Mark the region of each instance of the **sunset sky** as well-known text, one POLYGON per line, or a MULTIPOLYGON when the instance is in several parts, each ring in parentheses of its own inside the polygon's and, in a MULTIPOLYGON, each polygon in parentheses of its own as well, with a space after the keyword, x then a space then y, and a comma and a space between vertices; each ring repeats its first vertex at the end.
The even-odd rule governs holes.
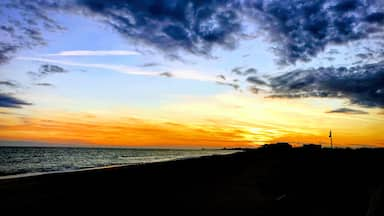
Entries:
POLYGON ((11 141, 41 142, 56 144, 149 147, 256 147, 263 144, 283 141, 299 145, 305 143, 318 143, 328 146, 328 131, 332 128, 334 144, 345 147, 384 146, 384 2, 380 0, 292 0, 288 1, 270 0, 241 1, 237 0, 210 1, 122 0, 64 0, 60 1, 40 0, 29 1, 1 0, 0 8, 0 145, 5 145, 11 141))

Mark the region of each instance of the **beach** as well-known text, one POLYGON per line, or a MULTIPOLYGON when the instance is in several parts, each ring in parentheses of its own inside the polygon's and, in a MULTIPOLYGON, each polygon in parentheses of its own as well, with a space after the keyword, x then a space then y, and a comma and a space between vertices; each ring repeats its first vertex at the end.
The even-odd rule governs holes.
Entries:
POLYGON ((228 155, 219 155, 180 160, 83 171, 51 174, 0 180, 1 207, 2 211, 39 213, 46 212, 75 212, 79 210, 91 212, 124 212, 125 214, 140 215, 152 213, 159 214, 194 214, 273 215, 382 215, 384 175, 384 149, 312 149, 295 148, 291 149, 263 149, 249 150, 228 155))

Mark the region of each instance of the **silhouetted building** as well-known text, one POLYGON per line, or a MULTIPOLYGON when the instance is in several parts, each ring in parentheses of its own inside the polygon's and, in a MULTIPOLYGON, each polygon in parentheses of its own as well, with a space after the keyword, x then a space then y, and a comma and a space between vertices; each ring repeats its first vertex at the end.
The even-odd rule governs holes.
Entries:
POLYGON ((278 150, 288 150, 292 148, 292 147, 289 143, 283 142, 278 142, 280 143, 270 144, 266 144, 261 147, 265 149, 278 150))
POLYGON ((306 149, 317 150, 322 148, 322 146, 318 144, 305 144, 301 147, 304 149, 306 149))

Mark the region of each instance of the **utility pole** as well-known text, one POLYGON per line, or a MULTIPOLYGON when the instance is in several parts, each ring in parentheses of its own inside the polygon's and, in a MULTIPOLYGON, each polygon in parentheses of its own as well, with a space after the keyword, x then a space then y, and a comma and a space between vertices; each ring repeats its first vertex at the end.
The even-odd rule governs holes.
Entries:
POLYGON ((330 145, 332 149, 333 147, 332 136, 332 132, 330 129, 329 135, 330 141, 330 145))

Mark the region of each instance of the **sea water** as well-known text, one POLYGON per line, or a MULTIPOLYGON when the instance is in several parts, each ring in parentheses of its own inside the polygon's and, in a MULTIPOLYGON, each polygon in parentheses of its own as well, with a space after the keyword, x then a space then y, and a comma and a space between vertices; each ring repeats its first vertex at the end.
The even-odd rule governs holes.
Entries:
POLYGON ((237 151, 227 150, 196 149, 192 150, 170 149, 139 149, 117 148, 86 148, 64 147, 0 147, 0 179, 5 178, 22 176, 58 172, 64 172, 88 169, 127 165, 165 161, 197 157, 224 154, 230 154, 237 151))

